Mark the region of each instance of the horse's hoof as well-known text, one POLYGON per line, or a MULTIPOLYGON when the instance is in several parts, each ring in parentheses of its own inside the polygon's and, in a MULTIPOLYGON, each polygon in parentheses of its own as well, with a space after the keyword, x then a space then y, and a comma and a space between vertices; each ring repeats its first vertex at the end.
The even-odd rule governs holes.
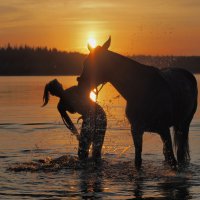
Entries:
POLYGON ((136 160, 135 163, 136 170, 139 171, 141 169, 142 161, 143 160, 136 160))
POLYGON ((177 164, 176 160, 170 160, 167 162, 171 169, 175 171, 177 170, 177 164))
POLYGON ((183 171, 187 168, 189 167, 189 161, 184 161, 186 162, 178 162, 178 171, 183 171))
POLYGON ((171 170, 176 171, 177 171, 177 165, 171 165, 170 168, 171 166, 171 170))
POLYGON ((94 162, 96 166, 101 166, 102 164, 102 159, 101 158, 97 158, 97 160, 95 157, 94 162))

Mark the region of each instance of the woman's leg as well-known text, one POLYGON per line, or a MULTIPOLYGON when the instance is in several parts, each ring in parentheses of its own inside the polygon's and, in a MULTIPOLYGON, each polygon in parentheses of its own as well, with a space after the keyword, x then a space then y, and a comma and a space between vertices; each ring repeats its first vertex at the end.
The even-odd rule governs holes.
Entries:
POLYGON ((99 121, 101 123, 97 123, 97 127, 96 128, 93 132, 93 138, 92 143, 93 147, 92 156, 95 161, 97 161, 101 159, 101 153, 104 140, 106 129, 107 124, 106 119, 106 118, 99 121))
POLYGON ((105 131, 100 131, 96 132, 93 138, 93 145, 92 143, 93 147, 92 156, 95 161, 100 160, 101 158, 101 152, 104 140, 105 135, 105 131))
POLYGON ((101 153, 103 145, 105 134, 107 126, 107 118, 105 113, 102 107, 97 104, 96 105, 96 109, 93 117, 94 119, 94 125, 92 141, 92 145, 93 147, 92 152, 92 156, 94 161, 97 162, 101 160, 101 153))
POLYGON ((90 129, 88 126, 88 125, 87 121, 83 120, 82 126, 80 134, 79 146, 78 151, 78 156, 81 161, 83 161, 87 159, 88 158, 90 145, 91 145, 92 137, 91 131, 89 131, 90 129))

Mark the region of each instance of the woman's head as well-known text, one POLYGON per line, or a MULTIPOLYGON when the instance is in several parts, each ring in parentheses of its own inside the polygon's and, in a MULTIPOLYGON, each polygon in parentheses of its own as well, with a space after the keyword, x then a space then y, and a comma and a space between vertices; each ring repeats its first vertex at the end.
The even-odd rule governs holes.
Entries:
POLYGON ((61 96, 63 92, 63 87, 61 83, 59 83, 57 79, 55 79, 51 81, 47 84, 46 85, 44 89, 43 99, 44 103, 43 106, 47 105, 47 104, 49 100, 49 94, 53 95, 54 96, 61 97, 61 96))

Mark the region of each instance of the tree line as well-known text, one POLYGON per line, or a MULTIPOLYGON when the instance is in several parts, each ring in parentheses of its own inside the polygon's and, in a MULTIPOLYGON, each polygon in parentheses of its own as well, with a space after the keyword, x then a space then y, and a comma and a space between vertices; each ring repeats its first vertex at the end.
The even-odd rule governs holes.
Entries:
POLYGON ((0 48, 0 75, 76 75, 81 73, 83 60, 85 59, 85 55, 81 54, 77 52, 70 52, 60 51, 55 48, 51 49, 46 47, 32 47, 26 46, 13 47, 9 44, 8 46, 0 48))
MULTIPOLYGON (((54 48, 53 49, 45 47, 31 47, 26 45, 14 47, 9 44, 5 47, 0 47, 0 75, 78 75, 81 73, 83 66, 83 62, 87 55, 76 52, 71 52, 61 51, 54 48)), ((200 56, 159 56, 137 55, 134 56, 128 56, 132 59, 144 64, 155 66, 159 68, 172 67, 179 67, 187 69, 194 73, 200 73, 200 56)))

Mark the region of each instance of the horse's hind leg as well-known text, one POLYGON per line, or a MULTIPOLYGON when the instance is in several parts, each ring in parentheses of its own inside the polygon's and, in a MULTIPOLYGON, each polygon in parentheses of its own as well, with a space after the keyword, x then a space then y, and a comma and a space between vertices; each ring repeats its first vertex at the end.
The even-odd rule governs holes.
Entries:
POLYGON ((142 160, 141 153, 142 155, 142 143, 143 133, 144 131, 142 129, 138 128, 132 128, 134 127, 131 128, 133 140, 135 148, 135 167, 139 170, 141 168, 142 160))
POLYGON ((175 168, 177 163, 173 152, 172 143, 170 132, 169 128, 165 128, 167 129, 163 129, 160 133, 161 138, 163 143, 163 153, 165 157, 165 161, 173 168, 175 168))

